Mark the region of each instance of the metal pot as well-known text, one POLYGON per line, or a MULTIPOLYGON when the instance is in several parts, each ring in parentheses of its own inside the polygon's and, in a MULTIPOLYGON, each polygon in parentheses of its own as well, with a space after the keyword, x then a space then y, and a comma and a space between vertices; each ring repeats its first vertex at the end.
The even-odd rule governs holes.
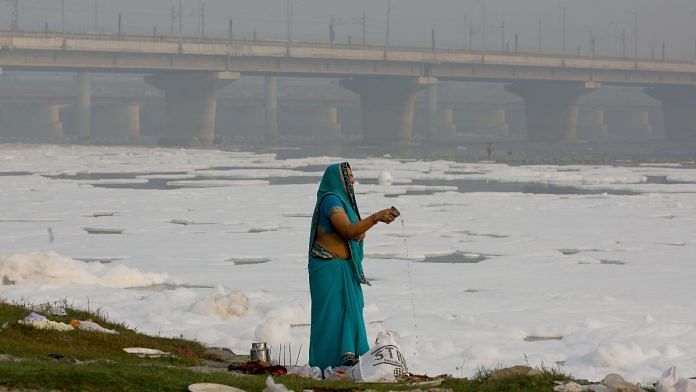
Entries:
POLYGON ((250 361, 270 362, 271 354, 266 342, 261 342, 257 343, 253 343, 250 352, 250 361))

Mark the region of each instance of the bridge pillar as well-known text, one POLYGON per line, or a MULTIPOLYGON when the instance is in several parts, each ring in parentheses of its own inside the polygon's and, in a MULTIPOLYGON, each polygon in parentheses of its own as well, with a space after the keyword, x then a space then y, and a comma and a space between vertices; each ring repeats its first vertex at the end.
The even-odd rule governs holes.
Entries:
POLYGON ((79 137, 84 140, 88 140, 91 136, 91 77, 89 73, 83 72, 77 76, 77 84, 78 92, 77 90, 76 114, 76 118, 79 137))
POLYGON ((659 86, 645 89, 645 93, 661 102, 662 104, 666 135, 666 139, 672 141, 696 141, 696 88, 685 86, 659 86))
POLYGON ((505 136, 509 136, 509 126, 507 119, 505 108, 501 107, 497 108, 483 109, 478 110, 478 119, 477 124, 480 128, 480 130, 486 133, 499 133, 505 136))
POLYGON ((457 125, 454 120, 454 110, 452 106, 447 106, 449 107, 441 108, 438 112, 438 131, 439 137, 450 138, 454 137, 457 132, 457 125))
POLYGON ((21 138, 58 139, 63 137, 63 125, 60 119, 60 108, 58 104, 36 103, 29 103, 25 104, 11 104, 0 106, 0 132, 5 135, 13 136, 21 138))
POLYGON ((578 121, 579 127, 583 129, 586 137, 590 139, 606 139, 609 135, 609 128, 605 118, 605 111, 601 109, 588 109, 579 111, 579 117, 578 121))
POLYGON ((651 138, 655 136, 655 132, 653 124, 651 119, 650 112, 647 108, 643 110, 640 110, 638 114, 640 127, 646 137, 651 138))
POLYGON ((605 111, 603 110, 596 110, 594 113, 594 119, 599 129, 600 135, 604 138, 608 138, 609 134, 608 126, 605 120, 605 111))
POLYGON ((431 140, 438 138, 439 131, 438 104, 437 102, 438 98, 437 84, 435 84, 426 89, 427 115, 427 120, 428 138, 431 140))
POLYGON ((653 137, 653 126, 651 122, 649 109, 640 108, 621 108, 613 110, 607 110, 605 114, 605 120, 609 129, 609 135, 613 138, 630 139, 639 140, 653 137))
POLYGON ((590 83, 537 81, 516 83, 506 86, 506 90, 521 97, 524 101, 527 126, 528 141, 572 141, 576 139, 578 118, 578 101, 581 96, 596 89, 597 85, 590 83))
POLYGON ((102 136, 129 137, 140 137, 140 106, 136 104, 109 104, 107 105, 96 105, 94 108, 92 127, 94 130, 93 134, 98 134, 102 136))
POLYGON ((240 78, 240 74, 233 72, 164 72, 146 76, 146 83, 164 91, 165 96, 168 125, 166 136, 162 140, 168 143, 194 143, 209 144, 213 142, 217 101, 217 90, 240 78))
POLYGON ((437 79, 430 77, 360 77, 341 80, 341 86, 360 95, 365 141, 379 143, 386 143, 407 144, 411 142, 413 131, 413 118, 416 93, 435 84, 437 79))
POLYGON ((265 79, 265 119, 264 124, 266 132, 266 138, 269 140, 279 140, 278 113, 278 104, 277 81, 277 77, 273 76, 267 76, 265 79))

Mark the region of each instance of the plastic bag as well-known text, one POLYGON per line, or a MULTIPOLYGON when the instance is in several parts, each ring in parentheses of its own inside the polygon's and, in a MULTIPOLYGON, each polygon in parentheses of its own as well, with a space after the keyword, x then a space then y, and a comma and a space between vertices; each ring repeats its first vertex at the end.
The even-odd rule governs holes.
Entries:
POLYGON ((21 321, 26 322, 43 322, 47 320, 48 319, 44 316, 40 314, 36 313, 32 311, 32 312, 21 321))
POLYGON ((90 320, 81 321, 77 320, 71 320, 71 325, 76 329, 84 331, 98 332, 102 333, 111 334, 118 334, 117 331, 105 328, 96 323, 95 323, 90 320))
POLYGON ((271 376, 269 375, 266 380, 266 384, 265 382, 266 387, 264 388, 263 392, 292 392, 292 390, 289 390, 285 385, 281 384, 276 384, 271 376))
POLYGON ((322 370, 318 367, 312 367, 307 364, 300 367, 296 366, 291 366, 287 368, 289 374, 297 375, 302 377, 311 378, 319 380, 322 379, 322 370))
POLYGON ((409 373, 405 358, 400 349, 394 332, 390 331, 386 331, 379 334, 373 347, 365 354, 361 356, 359 362, 354 368, 358 368, 352 372, 355 380, 373 382, 393 382, 398 380, 402 376, 408 375, 409 373))
POLYGON ((360 381, 359 375, 359 371, 358 364, 352 367, 348 366, 342 366, 334 368, 328 366, 324 371, 324 379, 331 381, 353 381, 355 380, 360 381))
POLYGON ((53 330, 63 332, 69 331, 73 331, 74 329, 72 326, 64 323, 48 320, 45 316, 32 312, 23 319, 18 321, 18 324, 28 326, 40 330, 53 330))
POLYGON ((665 371, 661 376, 656 386, 656 392, 696 392, 696 380, 682 378, 678 378, 676 374, 676 367, 673 366, 665 371))

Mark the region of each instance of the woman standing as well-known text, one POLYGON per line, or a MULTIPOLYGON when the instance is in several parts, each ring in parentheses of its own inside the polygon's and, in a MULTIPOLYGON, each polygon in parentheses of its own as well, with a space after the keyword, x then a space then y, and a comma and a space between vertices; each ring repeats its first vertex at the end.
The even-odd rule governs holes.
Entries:
POLYGON ((330 366, 351 366, 357 363, 358 357, 369 350, 363 315, 364 302, 361 284, 369 284, 364 276, 362 267, 363 253, 363 241, 366 232, 379 222, 390 223, 400 214, 393 208, 374 213, 365 219, 361 219, 353 190, 354 179, 350 165, 346 162, 329 166, 325 172, 319 188, 311 226, 309 249, 309 279, 312 305, 309 362, 310 366, 318 366, 323 370, 330 366))

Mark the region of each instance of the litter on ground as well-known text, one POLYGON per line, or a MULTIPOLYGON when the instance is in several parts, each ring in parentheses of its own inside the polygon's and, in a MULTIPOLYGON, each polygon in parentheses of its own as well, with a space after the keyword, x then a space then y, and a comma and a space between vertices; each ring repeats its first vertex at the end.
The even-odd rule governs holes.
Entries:
POLYGON ((64 323, 49 320, 44 316, 39 314, 32 312, 23 319, 18 321, 18 324, 28 326, 35 329, 40 330, 52 330, 64 332, 69 331, 73 331, 74 329, 72 326, 64 323))
POLYGON ((95 323, 90 320, 81 321, 79 320, 71 320, 70 323, 74 328, 79 330, 97 332, 109 334, 118 334, 118 332, 114 330, 105 328, 96 323, 95 323))
POLYGON ((138 347, 129 347, 127 348, 123 348, 124 352, 135 355, 141 358, 158 358, 164 356, 168 356, 171 354, 166 352, 155 349, 144 348, 138 347))
POLYGON ((191 392, 245 392, 243 390, 229 386, 220 384, 210 383, 199 383, 195 384, 188 385, 188 390, 191 392))

